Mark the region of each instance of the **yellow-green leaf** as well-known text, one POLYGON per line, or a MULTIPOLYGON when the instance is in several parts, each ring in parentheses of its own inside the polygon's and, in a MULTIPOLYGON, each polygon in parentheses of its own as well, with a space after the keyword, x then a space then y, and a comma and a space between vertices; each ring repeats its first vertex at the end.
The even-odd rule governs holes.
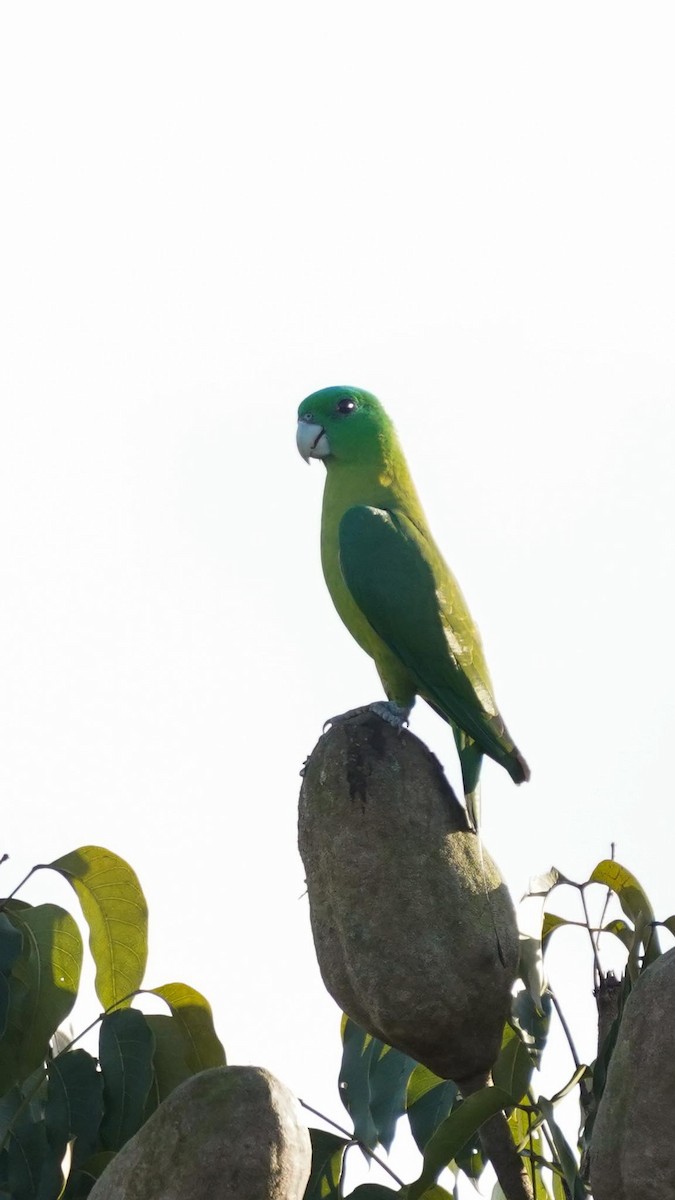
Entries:
POLYGON ((47 865, 68 880, 78 896, 90 933, 90 949, 96 965, 95 987, 98 998, 105 1009, 130 1005, 132 996, 141 986, 147 960, 148 946, 147 939, 148 917, 146 902, 137 877, 131 868, 123 859, 100 847, 84 846, 47 865))
POLYGON ((603 860, 594 868, 589 881, 603 884, 612 890, 617 896, 624 912, 636 926, 640 925, 643 931, 642 935, 645 947, 645 964, 649 963, 659 956, 660 948, 656 931, 651 924, 655 919, 651 904, 637 878, 626 868, 614 860, 603 860))
POLYGON ((171 983, 150 990, 151 993, 163 999, 168 1006, 183 1035, 186 1062, 194 1073, 208 1068, 226 1065, 225 1051, 215 1032, 212 1013, 209 1003, 201 993, 183 983, 171 983))

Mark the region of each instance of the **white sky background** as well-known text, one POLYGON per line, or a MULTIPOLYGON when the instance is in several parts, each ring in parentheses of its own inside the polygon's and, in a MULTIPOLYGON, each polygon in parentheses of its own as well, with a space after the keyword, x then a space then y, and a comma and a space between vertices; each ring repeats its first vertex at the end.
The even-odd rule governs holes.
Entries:
MULTIPOLYGON (((5 891, 33 864, 93 842, 122 854, 139 874, 151 912, 150 986, 180 978, 207 994, 230 1061, 264 1064, 315 1107, 346 1121, 337 1093, 338 1016, 315 967, 295 831, 299 770, 327 716, 381 695, 374 668, 339 623, 321 579, 318 537, 323 467, 307 470, 294 451, 295 407, 314 388, 346 381, 374 390, 394 416, 432 526, 480 624, 501 707, 534 773, 520 790, 491 762, 484 769, 484 835, 517 899, 532 875, 555 865, 582 879, 611 845, 644 884, 660 917, 672 913, 673 572, 675 240, 675 95, 668 5, 295 3, 83 5, 4 6, 0 21, 0 161, 2 165, 0 531, 1 778, 5 891)), ((590 957, 582 940, 562 933, 558 985, 585 1059, 595 1053, 590 957)), ((420 704, 411 724, 459 779, 450 731, 420 704)), ((24 897, 74 903, 66 886, 45 875, 24 897)), ((569 1064, 562 1051, 549 1092, 562 1083, 569 1064)))

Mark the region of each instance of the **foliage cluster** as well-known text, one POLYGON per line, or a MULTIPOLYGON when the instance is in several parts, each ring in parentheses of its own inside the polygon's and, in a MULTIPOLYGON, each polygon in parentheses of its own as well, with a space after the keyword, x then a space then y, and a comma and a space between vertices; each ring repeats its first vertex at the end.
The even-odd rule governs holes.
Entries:
POLYGON ((0 1200, 83 1200, 109 1161, 177 1085, 202 1069, 225 1064, 225 1052, 215 1033, 210 1007, 202 994, 179 982, 148 989, 142 987, 148 952, 148 910, 138 879, 126 862, 103 848, 86 846, 31 871, 50 869, 66 879, 77 895, 89 933, 89 944, 96 970, 95 990, 103 1011, 98 1020, 98 1058, 75 1045, 94 1025, 69 1039, 60 1028, 72 1010, 80 985, 84 946, 77 921, 62 907, 49 903, 33 906, 16 897, 22 882, 0 906, 0 1200), (167 1013, 145 1014, 131 1003, 144 993, 163 1000, 167 1013))
MULTIPOLYGON (((389 1170, 378 1154, 379 1147, 388 1153, 393 1143, 398 1120, 404 1116, 423 1160, 419 1177, 408 1185, 394 1175, 391 1186, 363 1183, 348 1194, 348 1200, 384 1200, 396 1196, 411 1200, 447 1200, 456 1195, 461 1175, 477 1182, 486 1166, 479 1138, 480 1126, 503 1107, 516 1147, 526 1161, 536 1200, 581 1200, 588 1195, 588 1159, 592 1129, 624 1003, 639 974, 660 954, 659 923, 675 934, 675 916, 658 923, 646 894, 632 873, 612 859, 601 860, 584 883, 573 882, 556 869, 533 881, 526 902, 529 906, 528 931, 521 941, 520 985, 514 997, 511 1020, 505 1025, 501 1052, 493 1071, 494 1085, 462 1099, 455 1084, 437 1077, 409 1057, 368 1036, 348 1019, 343 1019, 343 1057, 339 1085, 341 1098, 353 1122, 353 1134, 311 1129, 314 1150, 313 1171, 305 1200, 340 1200, 347 1193, 346 1152, 355 1144, 389 1170), (585 930, 590 944, 599 1014, 598 1056, 591 1064, 580 1063, 569 1027, 551 986, 545 981, 543 967, 546 952, 558 930, 572 925, 585 930), (537 1074, 554 1013, 561 1022, 570 1046, 574 1069, 552 1097, 536 1091, 537 1074), (579 1089, 579 1144, 571 1148, 556 1117, 556 1108, 575 1089, 579 1089), (621 983, 601 967, 601 937, 616 937, 627 952, 626 969, 621 983), (569 919, 546 909, 553 890, 564 887, 579 894, 580 920, 569 919), (600 922, 592 925, 587 894, 600 891, 600 922), (437 1182, 445 1168, 449 1168, 452 1192, 437 1182), (621 915, 611 915, 617 901, 621 915)), ((493 1200, 504 1200, 498 1183, 493 1190, 493 1200)))
MULTIPOLYGON (((640 973, 660 955, 659 923, 675 934, 675 917, 657 923, 647 896, 633 875, 611 858, 600 862, 585 883, 575 883, 555 869, 534 882, 528 897, 531 922, 522 942, 521 976, 490 1087, 463 1098, 453 1082, 440 1079, 411 1058, 373 1038, 344 1017, 339 1094, 352 1120, 353 1131, 311 1128, 314 1162, 304 1200, 343 1200, 347 1186, 347 1150, 356 1145, 389 1173, 391 1186, 366 1182, 349 1193, 347 1200, 450 1200, 463 1176, 477 1182, 486 1166, 479 1138, 480 1125, 503 1108, 517 1149, 527 1162, 535 1196, 542 1200, 580 1200, 587 1195, 587 1158, 593 1123, 624 1002, 640 973), (543 962, 552 938, 566 925, 584 929, 590 942, 600 1014, 598 1056, 591 1064, 581 1063, 554 992, 544 979, 543 962), (537 1071, 556 1012, 568 1038, 575 1068, 554 1096, 546 1097, 536 1090, 537 1071), (405 1118, 422 1158, 420 1175, 405 1185, 382 1158, 391 1149, 400 1118, 405 1118), (556 1118, 556 1106, 576 1088, 580 1104, 579 1141, 576 1151, 569 1145, 556 1118), (626 952, 626 970, 621 984, 601 968, 600 939, 616 937, 626 952), (576 891, 581 901, 579 921, 548 911, 549 896, 561 886, 576 891), (600 922, 591 923, 586 893, 602 888, 604 895, 600 922), (609 1019, 599 1003, 609 995, 612 1001, 609 1019), (448 1167, 451 1191, 437 1181, 448 1167), (610 912, 617 899, 622 915, 610 912)), ((80 902, 96 972, 95 991, 103 1010, 97 1021, 74 1037, 66 1037, 61 1027, 73 1008, 80 985, 83 945, 78 923, 63 907, 49 903, 33 906, 16 897, 21 885, 0 906, 0 1200, 83 1200, 109 1161, 179 1083, 204 1068, 226 1064, 206 998, 183 983, 147 988, 142 987, 148 952, 148 910, 136 875, 122 859, 99 847, 87 846, 32 870, 54 870, 70 883, 80 902), (164 1014, 146 1014, 131 1003, 143 994, 158 997, 168 1008, 164 1014), (98 1024, 98 1057, 75 1044, 98 1024)), ((492 1200, 503 1200, 498 1184, 492 1200)))

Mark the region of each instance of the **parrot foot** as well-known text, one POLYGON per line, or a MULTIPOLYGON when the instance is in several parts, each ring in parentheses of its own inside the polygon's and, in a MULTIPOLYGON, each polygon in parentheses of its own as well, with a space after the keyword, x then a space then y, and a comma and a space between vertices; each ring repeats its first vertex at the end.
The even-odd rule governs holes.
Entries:
POLYGON ((392 701, 377 701, 367 705, 360 706, 326 720, 323 726, 323 733, 330 726, 339 724, 370 712, 374 713, 391 725, 399 730, 408 725, 411 707, 401 706, 392 701))

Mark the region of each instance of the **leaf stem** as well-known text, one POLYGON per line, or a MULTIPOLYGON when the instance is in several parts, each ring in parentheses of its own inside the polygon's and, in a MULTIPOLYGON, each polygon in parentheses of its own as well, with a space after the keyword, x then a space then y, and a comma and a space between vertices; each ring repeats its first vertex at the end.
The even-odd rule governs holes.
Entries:
POLYGON ((401 1189, 405 1186, 403 1182, 385 1162, 374 1152, 352 1133, 324 1114, 317 1110, 300 1098, 298 1098, 299 1102, 303 1107, 347 1137, 350 1143, 357 1145, 393 1179, 401 1189))
POLYGON ((594 938, 588 910, 585 893, 585 885, 581 885, 580 891, 583 909, 593 953, 596 976, 595 986, 600 986, 604 979, 604 975, 599 958, 597 940, 594 938))
MULTIPOLYGON (((8 896, 4 898, 4 899, 0 905, 0 911, 4 910, 7 903, 14 898, 19 890, 26 884, 33 874, 41 868, 42 864, 38 864, 32 868, 20 882, 16 886, 8 896)), ((4 861, 9 856, 5 855, 2 861, 4 861)))

